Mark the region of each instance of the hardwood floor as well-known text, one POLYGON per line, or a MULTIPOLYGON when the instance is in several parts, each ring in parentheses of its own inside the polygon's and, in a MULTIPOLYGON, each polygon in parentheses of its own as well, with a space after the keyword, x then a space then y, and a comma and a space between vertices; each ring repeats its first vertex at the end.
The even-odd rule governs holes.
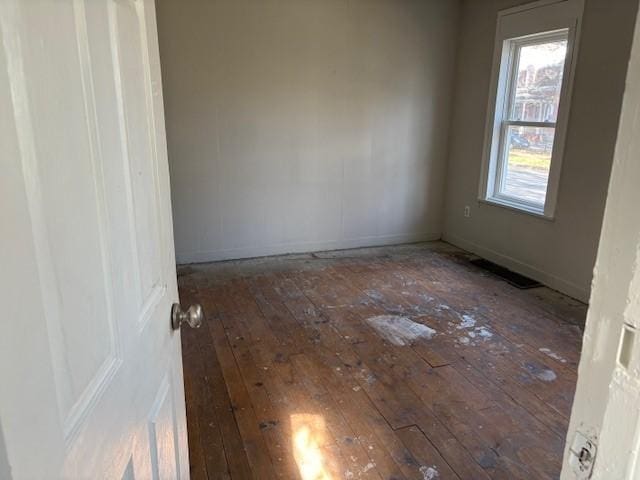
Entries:
POLYGON ((179 282, 182 304, 201 302, 208 319, 200 330, 182 330, 185 384, 192 479, 359 479, 530 479, 558 477, 573 396, 586 306, 547 288, 519 290, 468 263, 469 255, 442 242, 227 262, 180 267, 179 282))

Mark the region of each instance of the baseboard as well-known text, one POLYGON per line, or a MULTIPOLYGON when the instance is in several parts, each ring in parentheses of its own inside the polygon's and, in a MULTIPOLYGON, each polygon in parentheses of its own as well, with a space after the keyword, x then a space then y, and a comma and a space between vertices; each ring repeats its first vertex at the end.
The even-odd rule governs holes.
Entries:
POLYGON ((588 303, 590 294, 590 290, 533 266, 475 243, 452 234, 443 233, 442 240, 487 259, 497 264, 510 269, 520 274, 530 277, 551 288, 583 302, 588 303))
POLYGON ((176 252, 177 264, 201 263, 276 255, 302 253, 354 248, 384 246, 425 241, 432 241, 441 239, 441 233, 422 233, 364 237, 331 241, 309 242, 262 246, 257 246, 197 252, 176 252))

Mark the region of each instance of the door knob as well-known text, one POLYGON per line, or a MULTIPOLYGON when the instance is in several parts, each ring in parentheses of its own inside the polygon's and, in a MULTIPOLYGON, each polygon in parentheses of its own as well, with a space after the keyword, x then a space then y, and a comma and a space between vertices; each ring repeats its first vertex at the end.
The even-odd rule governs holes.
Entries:
POLYGON ((174 303, 172 306, 171 318, 172 322, 172 328, 177 331, 185 321, 191 328, 198 328, 201 326, 204 314, 203 315, 203 310, 200 304, 192 304, 185 312, 179 303, 174 303))

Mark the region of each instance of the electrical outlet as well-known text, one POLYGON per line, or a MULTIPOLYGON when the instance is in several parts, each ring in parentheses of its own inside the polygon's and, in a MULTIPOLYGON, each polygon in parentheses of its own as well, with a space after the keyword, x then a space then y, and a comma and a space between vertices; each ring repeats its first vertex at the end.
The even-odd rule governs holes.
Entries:
POLYGON ((471 215, 471 211, 470 206, 466 205, 464 208, 464 217, 469 218, 471 215))

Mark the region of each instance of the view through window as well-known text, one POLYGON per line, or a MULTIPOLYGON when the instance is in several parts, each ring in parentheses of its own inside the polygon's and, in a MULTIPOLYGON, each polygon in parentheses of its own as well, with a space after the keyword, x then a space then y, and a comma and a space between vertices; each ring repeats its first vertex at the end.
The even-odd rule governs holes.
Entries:
POLYGON ((503 195, 541 206, 544 205, 549 175, 567 46, 567 31, 548 37, 528 39, 517 41, 513 48, 514 66, 507 106, 509 114, 504 123, 504 135, 506 139, 504 147, 502 175, 498 192, 503 195))

